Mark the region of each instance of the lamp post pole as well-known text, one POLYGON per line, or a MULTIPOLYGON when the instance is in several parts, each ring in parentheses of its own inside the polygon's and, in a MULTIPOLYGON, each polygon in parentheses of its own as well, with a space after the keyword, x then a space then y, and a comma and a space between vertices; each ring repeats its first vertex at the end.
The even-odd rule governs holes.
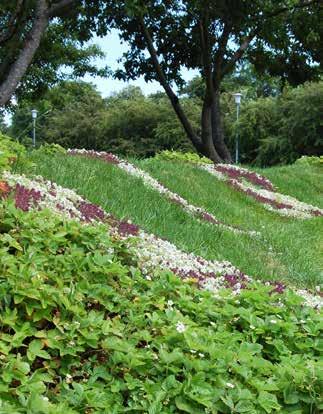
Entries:
POLYGON ((235 163, 237 164, 239 161, 239 126, 238 124, 239 120, 239 116, 242 93, 235 93, 234 96, 235 101, 236 105, 236 109, 237 127, 236 137, 235 154, 235 163))
POLYGON ((36 122, 38 111, 35 109, 34 108, 31 112, 33 121, 33 133, 32 144, 34 148, 36 145, 36 122))

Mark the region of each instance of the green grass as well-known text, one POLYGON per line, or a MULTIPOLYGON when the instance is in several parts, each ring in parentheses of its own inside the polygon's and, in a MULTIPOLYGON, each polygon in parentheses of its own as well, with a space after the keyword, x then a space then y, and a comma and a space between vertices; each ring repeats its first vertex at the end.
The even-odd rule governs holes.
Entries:
POLYGON ((257 169, 256 171, 264 175, 272 181, 275 186, 277 186, 279 192, 295 197, 301 201, 312 204, 321 208, 323 208, 323 170, 322 166, 292 165, 287 166, 281 166, 263 169, 257 169))
MULTIPOLYGON (((141 180, 131 177, 116 167, 96 160, 63 156, 50 157, 40 156, 34 158, 37 167, 34 172, 54 181, 63 186, 75 189, 78 193, 112 213, 119 218, 128 218, 149 232, 168 239, 183 250, 195 253, 209 259, 228 260, 246 273, 260 278, 286 280, 296 285, 313 287, 322 281, 322 249, 323 219, 317 218, 306 221, 288 219, 267 211, 257 202, 233 190, 207 173, 187 164, 152 160, 136 161, 137 165, 148 171, 165 185, 185 198, 195 205, 204 207, 218 218, 229 224, 238 225, 245 229, 261 231, 263 237, 259 240, 244 235, 231 233, 192 217, 153 190, 144 186, 141 180)), ((290 185, 285 184, 291 196, 294 188, 296 192, 304 192, 303 200, 314 203, 318 197, 316 187, 305 194, 306 186, 301 191, 297 183, 299 177, 293 170, 289 176, 290 185)), ((284 179, 279 180, 279 169, 266 170, 266 175, 283 190, 284 179)), ((315 172, 312 177, 308 170, 308 182, 315 181, 315 172)))

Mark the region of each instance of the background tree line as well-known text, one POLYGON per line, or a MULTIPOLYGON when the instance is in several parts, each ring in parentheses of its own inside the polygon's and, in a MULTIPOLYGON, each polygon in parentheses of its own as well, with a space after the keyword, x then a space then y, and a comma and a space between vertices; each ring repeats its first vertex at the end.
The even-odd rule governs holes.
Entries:
MULTIPOLYGON (((93 85, 84 82, 63 81, 49 91, 40 99, 35 101, 23 100, 13 113, 12 124, 7 133, 23 142, 30 140, 31 132, 31 108, 36 107, 40 113, 37 122, 37 135, 38 143, 58 143, 66 148, 73 147, 110 151, 123 155, 141 157, 148 157, 166 149, 186 151, 194 151, 194 147, 189 141, 165 94, 161 92, 145 97, 139 87, 130 86, 117 93, 113 93, 107 98, 102 98, 93 85)), ((323 110, 323 82, 311 82, 295 88, 286 85, 283 89, 280 78, 256 75, 251 65, 243 65, 223 82, 221 97, 222 118, 229 151, 233 153, 236 134, 240 135, 241 161, 261 166, 265 166, 291 162, 303 155, 320 155, 323 150, 322 140, 323 132, 321 117, 323 110), (236 122, 236 109, 232 93, 238 90, 243 93, 243 98, 239 123, 236 122)), ((196 132, 199 133, 200 123, 200 113, 203 103, 204 85, 201 77, 196 77, 179 91, 180 101, 196 132)))
MULTIPOLYGON (((197 151, 207 156, 215 162, 231 162, 230 138, 223 122, 223 115, 227 113, 223 97, 223 91, 227 79, 244 60, 251 63, 258 74, 266 76, 278 76, 283 83, 295 86, 320 78, 322 59, 322 23, 323 9, 321 0, 187 0, 183 1, 173 0, 122 0, 2 0, 0 8, 0 108, 10 108, 13 95, 22 107, 25 97, 41 97, 50 87, 61 82, 67 76, 63 69, 68 67, 72 78, 80 78, 86 73, 112 76, 118 79, 133 80, 142 75, 147 82, 154 80, 159 82, 178 121, 185 133, 186 138, 197 151), (124 66, 113 72, 107 68, 99 69, 92 64, 93 57, 102 56, 102 52, 94 46, 88 48, 88 42, 96 35, 104 38, 112 29, 117 30, 122 41, 127 44, 128 50, 120 59, 124 66), (182 68, 197 70, 200 74, 199 104, 194 104, 178 92, 185 86, 182 74, 182 68), (195 112, 199 108, 198 121, 189 111, 195 112)), ((121 142, 130 151, 132 146, 131 142, 121 142)), ((130 140, 140 140, 133 129, 134 136, 130 140)), ((275 153, 269 163, 275 163, 275 153)), ((162 132, 157 138, 163 140, 162 132)), ((75 112, 75 119, 81 118, 75 112)), ((150 142, 148 138, 143 147, 150 142)), ((93 112, 93 107, 87 109, 93 112)))

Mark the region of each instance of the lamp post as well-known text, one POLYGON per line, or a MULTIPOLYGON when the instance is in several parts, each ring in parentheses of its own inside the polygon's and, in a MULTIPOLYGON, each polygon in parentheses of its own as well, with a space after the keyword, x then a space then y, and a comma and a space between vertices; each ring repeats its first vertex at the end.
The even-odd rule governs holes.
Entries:
MULTIPOLYGON (((234 96, 235 101, 237 110, 237 124, 239 120, 239 113, 241 101, 242 94, 240 93, 235 93, 234 96)), ((235 158, 235 163, 237 164, 239 161, 239 131, 237 127, 236 139, 235 158)))
POLYGON ((34 109, 31 111, 33 122, 33 137, 32 142, 34 148, 36 145, 36 120, 38 112, 36 109, 34 109))

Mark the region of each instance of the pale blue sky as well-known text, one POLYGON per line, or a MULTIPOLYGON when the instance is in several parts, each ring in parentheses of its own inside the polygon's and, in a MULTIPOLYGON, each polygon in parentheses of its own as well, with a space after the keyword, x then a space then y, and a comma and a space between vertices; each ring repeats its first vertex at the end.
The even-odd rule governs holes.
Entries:
MULTIPOLYGON (((119 91, 129 85, 141 86, 140 87, 145 95, 146 95, 163 90, 158 82, 152 82, 146 83, 142 77, 135 81, 127 82, 120 81, 112 78, 103 78, 86 75, 83 80, 94 84, 103 97, 109 96, 113 92, 119 91)), ((106 37, 102 38, 95 37, 90 43, 94 43, 100 46, 100 47, 105 54, 105 58, 96 60, 95 62, 99 67, 108 66, 113 70, 117 69, 120 65, 117 61, 127 49, 127 45, 121 43, 118 34, 117 30, 112 30, 106 37)), ((199 72, 195 71, 189 71, 185 69, 182 72, 184 80, 190 80, 199 72)), ((6 113, 5 118, 6 122, 10 124, 10 115, 6 113)))
MULTIPOLYGON (((127 82, 120 81, 112 78, 103 78, 90 76, 86 75, 83 79, 96 85, 99 92, 105 97, 109 95, 113 92, 118 91, 129 85, 133 85, 140 86, 145 95, 147 95, 163 89, 158 82, 152 82, 146 83, 142 77, 135 81, 127 82)), ((110 34, 103 38, 96 37, 90 42, 99 45, 102 50, 107 56, 103 59, 96 60, 97 66, 108 66, 115 71, 121 64, 118 64, 117 61, 127 49, 127 45, 125 43, 121 44, 117 30, 112 30, 110 34)), ((198 73, 194 71, 183 70, 183 76, 185 80, 189 80, 198 73)))

